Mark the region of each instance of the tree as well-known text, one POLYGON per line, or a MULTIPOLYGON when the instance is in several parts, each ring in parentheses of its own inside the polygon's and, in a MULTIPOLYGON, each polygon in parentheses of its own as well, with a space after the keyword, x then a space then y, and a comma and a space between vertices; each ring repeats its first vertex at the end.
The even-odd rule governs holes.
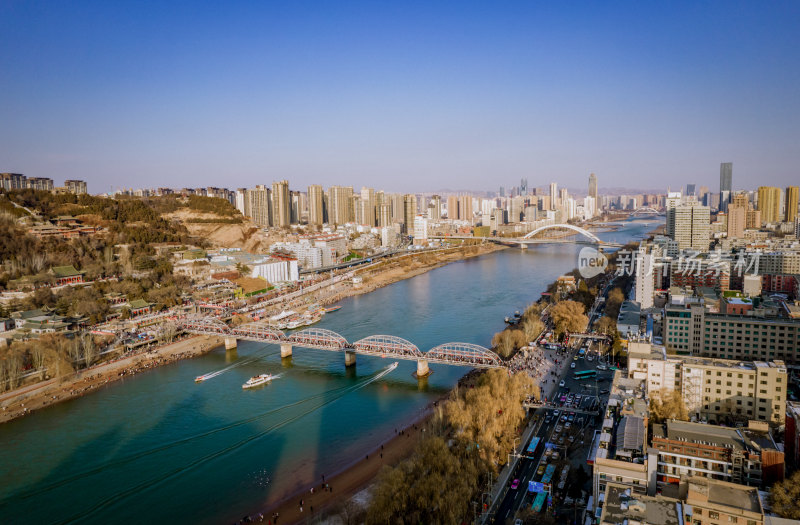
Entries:
POLYGON ((551 319, 553 320, 555 333, 560 336, 566 332, 582 332, 586 327, 588 323, 588 318, 584 313, 585 309, 584 305, 575 301, 568 300, 561 301, 551 307, 550 312, 551 319))
POLYGON ((622 289, 617 287, 608 292, 605 308, 605 314, 612 318, 616 319, 619 313, 620 308, 625 299, 624 293, 622 289))
POLYGON ((85 361, 85 365, 87 368, 92 365, 96 358, 98 353, 98 349, 91 333, 85 333, 80 337, 79 342, 85 361))
POLYGON ((689 420, 687 408, 682 398, 681 393, 677 390, 672 390, 662 389, 657 393, 653 394, 650 401, 650 415, 652 423, 659 423, 669 419, 675 419, 685 421, 689 420))
POLYGON ((495 334, 492 340, 492 344, 496 349, 498 354, 502 357, 507 358, 516 350, 525 345, 528 341, 523 331, 519 330, 505 330, 495 334))
POLYGON ((534 340, 544 329, 544 325, 537 316, 535 317, 524 320, 522 324, 522 330, 524 333, 527 340, 530 341, 534 340))
POLYGON ((797 503, 800 499, 800 469, 789 478, 775 484, 770 491, 769 499, 772 506, 772 510, 781 517, 795 520, 800 519, 800 507, 797 503))
POLYGON ((599 319, 595 325, 595 331, 605 334, 612 334, 616 333, 616 320, 604 315, 599 319))

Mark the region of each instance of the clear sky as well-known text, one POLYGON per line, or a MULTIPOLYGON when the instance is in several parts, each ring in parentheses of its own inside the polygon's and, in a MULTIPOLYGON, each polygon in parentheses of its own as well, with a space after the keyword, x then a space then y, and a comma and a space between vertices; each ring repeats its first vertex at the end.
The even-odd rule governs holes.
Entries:
POLYGON ((675 188, 691 182, 718 189, 720 161, 734 162, 734 187, 800 184, 800 2, 429 2, 85 2, 41 2, 0 0, 0 170, 54 178, 58 186, 67 177, 87 180, 93 193, 114 187, 199 186, 245 187, 287 178, 294 190, 312 183, 379 187, 392 191, 427 191, 447 188, 483 190, 516 184, 525 176, 532 187, 554 182, 584 188, 590 171, 598 174, 600 187, 675 188))

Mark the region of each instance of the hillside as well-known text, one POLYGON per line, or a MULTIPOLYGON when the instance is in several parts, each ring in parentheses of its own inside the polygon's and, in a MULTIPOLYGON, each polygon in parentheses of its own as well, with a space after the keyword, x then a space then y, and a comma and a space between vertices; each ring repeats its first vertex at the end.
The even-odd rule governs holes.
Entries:
POLYGON ((237 223, 228 223, 225 217, 221 217, 213 213, 207 213, 184 209, 180 209, 174 212, 163 214, 163 218, 172 221, 179 222, 193 236, 205 239, 215 248, 238 248, 251 252, 267 252, 270 244, 278 239, 271 239, 262 233, 262 229, 244 218, 237 223))

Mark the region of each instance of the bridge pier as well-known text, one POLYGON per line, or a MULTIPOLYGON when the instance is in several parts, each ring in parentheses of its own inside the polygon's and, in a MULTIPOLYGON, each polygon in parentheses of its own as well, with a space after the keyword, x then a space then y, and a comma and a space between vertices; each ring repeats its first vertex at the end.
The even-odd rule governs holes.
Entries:
POLYGON ((421 378, 430 375, 430 371, 427 360, 419 359, 417 362, 417 366, 416 377, 421 378))
POLYGON ((519 246, 521 250, 526 250, 528 249, 528 245, 525 243, 520 243, 519 246))
POLYGON ((345 351, 345 365, 346 367, 355 366, 356 362, 356 353, 353 351, 345 351))
POLYGON ((225 347, 226 351, 229 350, 233 350, 237 349, 237 339, 232 337, 226 337, 224 340, 225 347))
POLYGON ((280 352, 281 358, 291 357, 292 355, 292 344, 290 343, 281 343, 280 346, 280 352))

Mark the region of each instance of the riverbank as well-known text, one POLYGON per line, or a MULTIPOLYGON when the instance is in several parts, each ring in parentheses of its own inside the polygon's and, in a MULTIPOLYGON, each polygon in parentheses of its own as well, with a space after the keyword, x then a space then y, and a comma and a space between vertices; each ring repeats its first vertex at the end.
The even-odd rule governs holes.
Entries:
POLYGON ((337 284, 322 292, 315 293, 312 301, 299 300, 281 307, 293 306, 301 306, 305 303, 312 302, 323 305, 329 305, 347 298, 368 293, 397 282, 417 276, 457 261, 465 260, 506 249, 508 247, 492 243, 485 243, 476 245, 462 246, 437 253, 416 253, 393 260, 382 261, 371 268, 357 269, 354 274, 362 279, 361 284, 354 284, 350 281, 337 284))
POLYGON ((85 395, 103 386, 118 380, 159 366, 206 353, 222 344, 220 338, 209 336, 192 336, 148 352, 121 358, 96 365, 88 369, 79 371, 73 377, 60 381, 56 378, 29 385, 0 395, 0 423, 5 423, 20 417, 27 416, 38 410, 54 404, 85 395))

